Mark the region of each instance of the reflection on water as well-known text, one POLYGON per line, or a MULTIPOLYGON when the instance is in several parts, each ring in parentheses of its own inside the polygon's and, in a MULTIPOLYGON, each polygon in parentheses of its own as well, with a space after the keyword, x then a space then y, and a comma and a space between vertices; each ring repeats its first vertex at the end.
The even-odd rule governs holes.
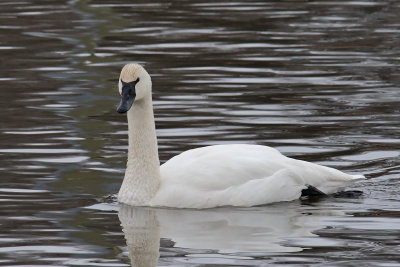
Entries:
MULTIPOLYGON (((399 15, 400 5, 395 1, 207 1, 189 0, 175 1, 47 0, 5 1, 0 3, 0 51, 2 63, 0 70, 0 106, 3 115, 0 124, 0 225, 0 265, 15 266, 31 265, 42 266, 130 266, 127 249, 133 250, 135 242, 126 241, 119 222, 116 204, 102 205, 103 197, 114 194, 120 186, 126 162, 127 138, 126 118, 114 113, 118 101, 116 82, 121 67, 128 61, 143 63, 152 75, 154 88, 153 96, 161 162, 187 149, 205 145, 229 143, 254 143, 273 146, 290 156, 334 167, 347 172, 365 174, 369 179, 356 184, 365 192, 360 199, 328 199, 315 203, 295 202, 247 209, 225 208, 204 211, 180 210, 140 209, 127 214, 144 213, 131 220, 143 224, 143 234, 160 232, 161 240, 148 241, 160 249, 141 254, 132 261, 156 261, 161 266, 247 265, 286 264, 344 265, 348 264, 395 265, 399 262, 399 205, 400 167, 399 154, 400 136, 399 15), (87 209, 94 204, 102 207, 87 209)), ((135 231, 135 223, 124 223, 123 208, 119 214, 126 234, 135 231)))
POLYGON ((243 254, 247 252, 290 252, 301 251, 301 247, 288 247, 279 244, 283 237, 301 237, 312 236, 311 231, 316 229, 303 223, 299 217, 307 217, 301 214, 294 215, 295 211, 285 213, 281 208, 274 210, 257 208, 251 209, 223 208, 207 210, 191 210, 157 209, 141 207, 130 207, 123 204, 119 211, 119 217, 125 235, 132 266, 156 266, 158 261, 160 245, 160 237, 170 239, 176 248, 189 248, 193 251, 199 249, 208 251, 207 256, 217 253, 233 253, 239 251, 243 254))
MULTIPOLYGON (((146 254, 152 254, 148 262, 153 262, 153 258, 158 255, 160 237, 171 239, 174 243, 174 247, 209 250, 213 250, 217 253, 224 253, 275 252, 292 252, 301 251, 302 247, 292 247, 281 244, 285 239, 300 237, 315 236, 312 232, 318 228, 319 215, 311 213, 307 214, 298 212, 298 210, 284 210, 288 206, 278 204, 264 207, 244 208, 233 208, 229 207, 223 208, 201 210, 173 209, 159 209, 140 207, 134 207, 122 205, 119 211, 119 216, 132 258, 136 258, 146 254), (158 253, 144 253, 138 249, 143 248, 143 243, 145 248, 154 250, 158 253), (157 249, 153 247, 157 242, 157 249)), ((330 211, 322 213, 324 217, 329 216, 330 211)), ((333 211, 331 215, 344 215, 333 211)))
MULTIPOLYGON (((368 250, 371 245, 363 236, 368 233, 371 239, 392 242, 396 237, 390 238, 386 236, 385 231, 399 232, 399 211, 388 212, 389 218, 380 218, 379 211, 371 212, 359 212, 355 211, 363 201, 359 199, 331 199, 315 202, 306 202, 279 203, 265 206, 248 208, 226 207, 202 210, 180 209, 162 209, 121 205, 118 213, 125 237, 132 266, 157 266, 157 258, 161 255, 159 262, 160 266, 179 263, 196 264, 218 257, 220 264, 245 264, 277 263, 281 261, 271 258, 259 260, 267 255, 279 255, 288 262, 302 261, 296 253, 300 252, 312 261, 321 262, 319 249, 323 251, 323 255, 330 257, 331 249, 347 247, 348 251, 368 250), (170 257, 179 257, 171 262, 170 257), (178 259, 183 256, 187 259, 178 259)), ((101 204, 97 204, 89 208, 97 210, 115 209, 118 207, 101 204)))
POLYGON ((222 208, 220 209, 200 211, 198 210, 191 211, 179 210, 158 210, 156 214, 161 223, 161 232, 163 237, 167 237, 172 239, 177 247, 200 249, 208 249, 223 253, 248 252, 288 252, 301 251, 301 248, 295 247, 283 246, 279 244, 283 237, 291 237, 295 236, 300 237, 311 235, 311 231, 316 230, 306 225, 300 220, 305 218, 300 214, 296 214, 295 210, 285 211, 280 207, 276 209, 272 208, 265 209, 261 208, 245 209, 222 208))
POLYGON ((118 214, 125 237, 132 266, 144 267, 157 266, 159 256, 160 242, 160 229, 156 211, 150 208, 142 207, 131 207, 122 205, 118 214))

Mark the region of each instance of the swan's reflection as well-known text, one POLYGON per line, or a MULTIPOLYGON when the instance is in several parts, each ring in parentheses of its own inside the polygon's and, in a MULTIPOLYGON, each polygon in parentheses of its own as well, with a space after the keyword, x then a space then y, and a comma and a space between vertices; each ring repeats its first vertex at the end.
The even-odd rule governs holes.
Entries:
POLYGON ((131 261, 131 266, 145 267, 156 266, 159 258, 160 236, 160 228, 156 213, 156 210, 144 207, 132 207, 125 205, 121 205, 118 216, 121 222, 123 232, 124 232, 131 261))
POLYGON ((130 255, 132 266, 156 266, 159 253, 160 238, 168 238, 175 242, 175 247, 195 249, 212 249, 222 253, 255 252, 289 252, 302 251, 301 247, 287 245, 283 244, 287 239, 311 236, 313 231, 322 227, 321 223, 315 223, 328 214, 306 214, 306 210, 293 207, 287 204, 248 208, 236 208, 230 207, 201 210, 177 209, 160 209, 144 207, 134 207, 122 205, 119 212, 119 217, 123 227, 130 255))

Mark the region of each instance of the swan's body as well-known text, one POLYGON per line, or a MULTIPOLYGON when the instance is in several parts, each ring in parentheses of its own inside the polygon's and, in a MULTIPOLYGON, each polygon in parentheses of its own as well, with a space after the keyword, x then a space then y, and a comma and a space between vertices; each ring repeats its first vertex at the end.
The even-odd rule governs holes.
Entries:
POLYGON ((172 158, 160 167, 159 162, 151 94, 151 80, 149 75, 139 64, 127 64, 121 72, 119 88, 122 98, 118 111, 122 113, 127 112, 129 132, 129 139, 128 162, 124 180, 118 195, 118 200, 129 205, 174 207, 181 208, 206 208, 229 205, 236 206, 251 206, 298 199, 303 191, 309 184, 327 194, 338 192, 350 183, 363 177, 346 174, 337 170, 315 164, 286 157, 273 148, 257 145, 218 145, 189 150, 172 158))

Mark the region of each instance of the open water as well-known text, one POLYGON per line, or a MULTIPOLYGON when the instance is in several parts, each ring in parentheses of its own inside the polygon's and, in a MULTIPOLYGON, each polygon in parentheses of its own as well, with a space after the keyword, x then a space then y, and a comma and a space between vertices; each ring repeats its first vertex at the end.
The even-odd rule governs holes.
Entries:
POLYGON ((387 0, 372 1, 224 1, 62 0, 5 0, 0 2, 0 206, 0 266, 189 266, 400 266, 400 253, 400 2, 387 0), (127 62, 143 63, 153 78, 153 96, 161 162, 188 149, 211 144, 246 143, 274 146, 288 156, 334 167, 349 173, 364 173, 368 179, 357 183, 352 189, 360 189, 365 193, 359 198, 328 198, 317 201, 297 201, 250 208, 225 208, 198 210, 155 209, 119 206, 113 197, 122 181, 126 161, 127 141, 126 117, 115 112, 118 103, 117 82, 120 69, 127 62))

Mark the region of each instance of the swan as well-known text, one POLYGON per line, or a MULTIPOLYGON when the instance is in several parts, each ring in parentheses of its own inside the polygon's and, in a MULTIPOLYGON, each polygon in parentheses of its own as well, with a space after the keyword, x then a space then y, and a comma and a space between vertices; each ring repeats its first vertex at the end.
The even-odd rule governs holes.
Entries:
POLYGON ((343 190, 346 186, 359 179, 364 179, 363 175, 349 175, 335 169, 300 160, 289 158, 283 155, 277 150, 268 146, 243 144, 215 145, 188 150, 172 158, 160 166, 152 102, 152 83, 150 75, 141 65, 134 63, 129 63, 122 68, 118 84, 121 100, 117 109, 117 113, 127 113, 128 127, 128 160, 124 178, 118 194, 118 202, 134 206, 145 206, 201 209, 222 206, 253 206, 298 199, 303 195, 330 194, 343 190))

